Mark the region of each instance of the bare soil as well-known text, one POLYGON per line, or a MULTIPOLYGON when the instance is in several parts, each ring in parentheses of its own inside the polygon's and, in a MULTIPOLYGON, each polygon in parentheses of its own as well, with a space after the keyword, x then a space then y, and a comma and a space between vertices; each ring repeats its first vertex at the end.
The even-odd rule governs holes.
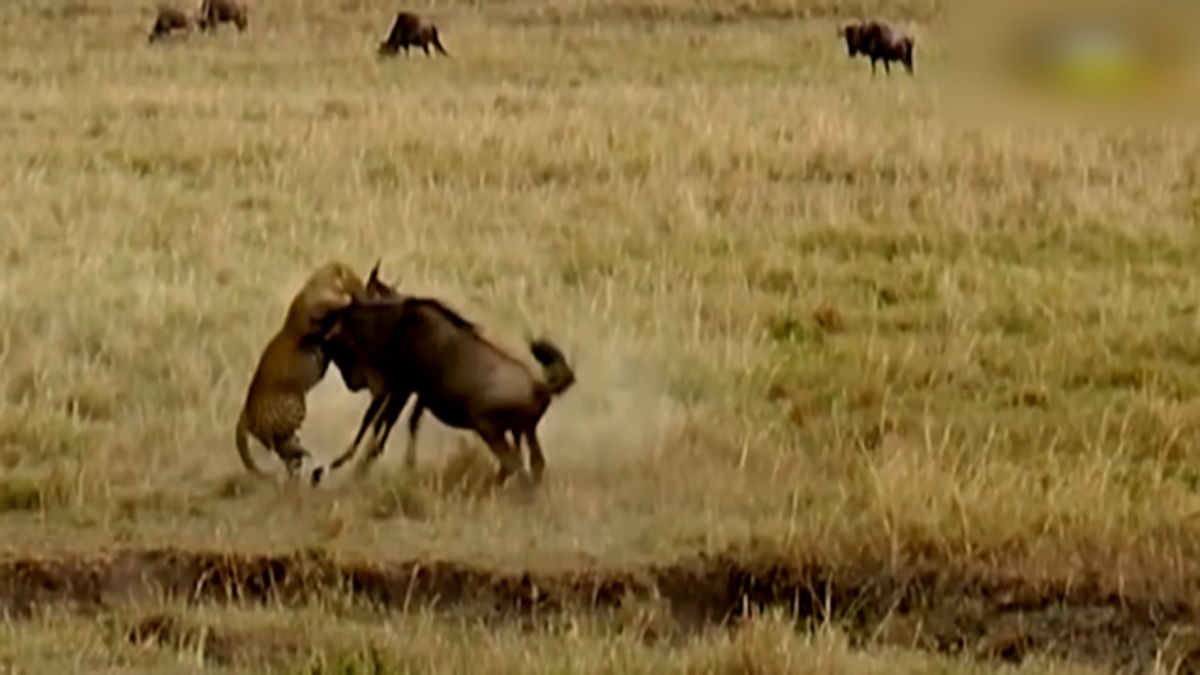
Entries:
MULTIPOLYGON (((337 561, 319 551, 275 556, 161 549, 120 551, 108 556, 10 559, 0 563, 0 608, 11 617, 30 616, 37 608, 66 603, 87 614, 150 595, 188 602, 302 604, 340 593, 384 611, 432 611, 535 624, 569 611, 610 611, 643 602, 664 608, 659 628, 646 634, 651 640, 729 627, 755 612, 774 607, 785 609, 802 627, 830 619, 842 626, 857 644, 876 641, 981 659, 1017 662, 1036 652, 1128 672, 1145 671, 1165 656, 1184 673, 1200 669, 1200 634, 1200 596, 1181 592, 1176 598, 1154 593, 1133 594, 1099 580, 1075 579, 1027 581, 1015 576, 921 563, 903 565, 868 561, 834 567, 745 552, 731 552, 639 568, 547 571, 505 571, 433 559, 393 562, 337 561)), ((176 641, 197 628, 180 627, 176 618, 151 616, 131 625, 128 638, 176 641)), ((236 635, 220 636, 209 630, 212 648, 232 652, 240 642, 236 635)))

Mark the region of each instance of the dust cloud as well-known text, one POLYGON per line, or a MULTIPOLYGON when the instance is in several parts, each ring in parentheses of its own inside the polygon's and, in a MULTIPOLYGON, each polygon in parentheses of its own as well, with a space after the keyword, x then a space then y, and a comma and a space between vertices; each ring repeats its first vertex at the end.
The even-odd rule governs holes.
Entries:
MULTIPOLYGON (((679 412, 678 404, 667 395, 665 380, 655 375, 654 365, 629 358, 614 347, 592 347, 584 358, 567 354, 578 376, 575 385, 550 405, 538 429, 548 464, 563 468, 601 470, 641 462, 653 455, 679 412)), ((370 402, 369 392, 350 393, 332 365, 322 382, 309 393, 307 420, 299 433, 315 464, 323 465, 348 447, 370 402)), ((448 428, 429 414, 422 418, 417 449, 418 464, 442 465, 454 452, 463 438, 482 449, 483 445, 472 432, 448 428)), ((379 463, 401 466, 407 439, 407 421, 412 405, 410 401, 391 435, 379 463)), ((518 357, 540 372, 530 356, 505 343, 518 357)), ((366 451, 365 439, 358 456, 366 451)))
POLYGON ((593 347, 585 357, 568 356, 576 372, 576 384, 552 404, 539 427, 539 434, 548 462, 558 466, 577 468, 616 467, 646 461, 661 447, 660 439, 671 429, 681 413, 680 405, 667 394, 666 382, 652 363, 630 357, 616 346, 600 347, 593 347))
MULTIPOLYGON (((355 393, 349 392, 335 367, 331 365, 324 378, 307 396, 307 418, 299 433, 303 443, 312 455, 313 464, 324 465, 346 449, 354 436, 370 402, 370 394, 365 390, 355 393)), ((359 448, 360 457, 366 450, 365 441, 359 448)), ((389 438, 389 446, 395 443, 389 438)))

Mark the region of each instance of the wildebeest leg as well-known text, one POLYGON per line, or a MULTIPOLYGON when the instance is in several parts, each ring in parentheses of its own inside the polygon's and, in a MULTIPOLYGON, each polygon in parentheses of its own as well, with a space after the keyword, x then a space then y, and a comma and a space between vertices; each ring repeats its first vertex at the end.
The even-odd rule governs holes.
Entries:
POLYGON ((883 61, 885 68, 885 73, 890 76, 890 60, 886 59, 883 61))
POLYGON ((410 470, 415 467, 416 459, 416 440, 420 421, 425 409, 423 404, 419 398, 415 404, 408 423, 409 433, 408 445, 406 449, 405 462, 405 466, 410 470))
POLYGON ((388 404, 379 417, 373 444, 365 457, 356 468, 356 474, 362 476, 382 453, 391 432, 410 396, 400 397, 393 393, 390 397, 388 404))
POLYGON ((512 435, 511 445, 516 455, 518 463, 524 470, 525 464, 524 456, 522 453, 522 441, 524 434, 520 429, 513 429, 511 433, 512 435))
POLYGON ((506 438, 503 430, 498 430, 488 427, 478 430, 479 434, 499 461, 501 466, 497 475, 497 484, 502 485, 512 474, 520 471, 522 467, 519 456, 511 446, 506 438))
POLYGON ((876 75, 876 59, 873 55, 871 58, 872 75, 876 75))
POLYGON ((373 439, 377 439, 382 436, 386 439, 387 434, 390 434, 391 427, 395 424, 403 408, 411 394, 401 398, 394 390, 388 393, 388 399, 387 404, 380 413, 376 416, 373 427, 373 439))
MULTIPOLYGON (((349 447, 340 455, 333 460, 328 467, 330 471, 335 470, 351 459, 356 453, 358 447, 366 430, 373 420, 375 421, 376 433, 380 422, 381 410, 391 398, 391 392, 386 392, 382 395, 373 397, 362 419, 357 433, 349 447)), ((326 467, 317 467, 312 471, 311 482, 314 486, 319 484, 326 470, 326 467)))
POLYGON ((545 459, 536 432, 536 428, 532 428, 525 434, 527 443, 529 447, 531 476, 536 484, 540 483, 545 466, 545 459))
POLYGON ((431 55, 428 43, 422 43, 421 47, 422 47, 423 50, 427 57, 431 57, 431 55))
POLYGON ((384 407, 391 399, 391 392, 386 392, 380 396, 373 397, 363 417, 358 431, 351 445, 340 455, 331 462, 330 471, 340 467, 354 456, 364 434, 368 427, 375 423, 375 434, 378 434, 378 427, 381 417, 381 412, 384 407))

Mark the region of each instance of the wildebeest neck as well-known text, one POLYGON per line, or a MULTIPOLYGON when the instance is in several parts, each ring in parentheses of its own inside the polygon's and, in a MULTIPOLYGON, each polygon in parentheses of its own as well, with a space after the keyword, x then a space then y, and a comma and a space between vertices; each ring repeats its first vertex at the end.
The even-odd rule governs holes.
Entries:
POLYGON ((381 351, 391 341, 405 317, 404 310, 405 300, 397 298, 383 298, 373 297, 360 301, 356 300, 338 315, 339 325, 331 337, 331 341, 337 341, 343 344, 351 344, 360 349, 371 353, 381 351))

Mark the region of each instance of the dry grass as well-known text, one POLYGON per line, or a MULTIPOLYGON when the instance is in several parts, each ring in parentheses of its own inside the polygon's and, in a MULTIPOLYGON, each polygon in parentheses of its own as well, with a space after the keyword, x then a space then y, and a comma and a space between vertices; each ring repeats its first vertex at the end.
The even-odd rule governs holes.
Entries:
MULTIPOLYGON (((833 33, 844 12, 833 1, 500 3, 486 10, 455 2, 430 8, 453 58, 379 62, 371 54, 393 11, 363 2, 259 2, 248 30, 144 45, 151 11, 133 0, 20 0, 0 7, 0 263, 0 527, 11 550, 52 550, 132 543, 271 549, 315 545, 367 555, 457 557, 527 565, 643 560, 752 540, 826 559, 935 557, 1059 577, 1086 571, 1163 585, 1198 574, 1200 367, 1196 218, 1200 211, 1200 125, 1161 119, 962 114, 961 75, 938 47, 942 3, 910 1, 887 11, 919 27, 918 76, 871 80, 866 62, 848 60, 833 33), (543 421, 549 484, 541 502, 524 507, 473 488, 471 462, 448 466, 462 436, 426 419, 416 477, 397 469, 406 439, 401 425, 367 490, 341 480, 318 492, 245 488, 231 429, 258 354, 308 269, 334 256, 366 271, 377 257, 405 290, 441 295, 508 345, 543 330, 564 345, 580 381, 543 421)), ((322 460, 345 447, 365 406, 332 372, 313 396, 304 440, 322 460)), ((994 93, 974 108, 1001 111, 1023 107, 994 93)), ((823 637, 796 647, 818 661, 829 647, 823 637)), ((891 661, 838 655, 869 671, 891 661)), ((623 659, 643 648, 628 644, 597 659, 623 659)), ((576 658, 570 647, 542 645, 553 659, 576 658)))
MULTIPOLYGON (((142 608, 85 621, 64 614, 51 614, 33 621, 0 626, 0 662, 13 666, 15 672, 260 672, 357 675, 381 673, 680 673, 748 673, 778 675, 795 672, 866 675, 898 672, 983 674, 1005 672, 1012 669, 973 664, 961 659, 924 656, 890 648, 853 651, 844 636, 828 626, 808 636, 798 635, 784 618, 770 614, 755 618, 736 631, 661 640, 648 633, 638 618, 626 616, 564 616, 533 631, 424 614, 382 617, 361 612, 346 614, 343 607, 284 613, 270 609, 182 608, 167 605, 142 608)), ((1031 674, 1084 675, 1093 671, 1033 659, 1021 672, 1031 674)))

